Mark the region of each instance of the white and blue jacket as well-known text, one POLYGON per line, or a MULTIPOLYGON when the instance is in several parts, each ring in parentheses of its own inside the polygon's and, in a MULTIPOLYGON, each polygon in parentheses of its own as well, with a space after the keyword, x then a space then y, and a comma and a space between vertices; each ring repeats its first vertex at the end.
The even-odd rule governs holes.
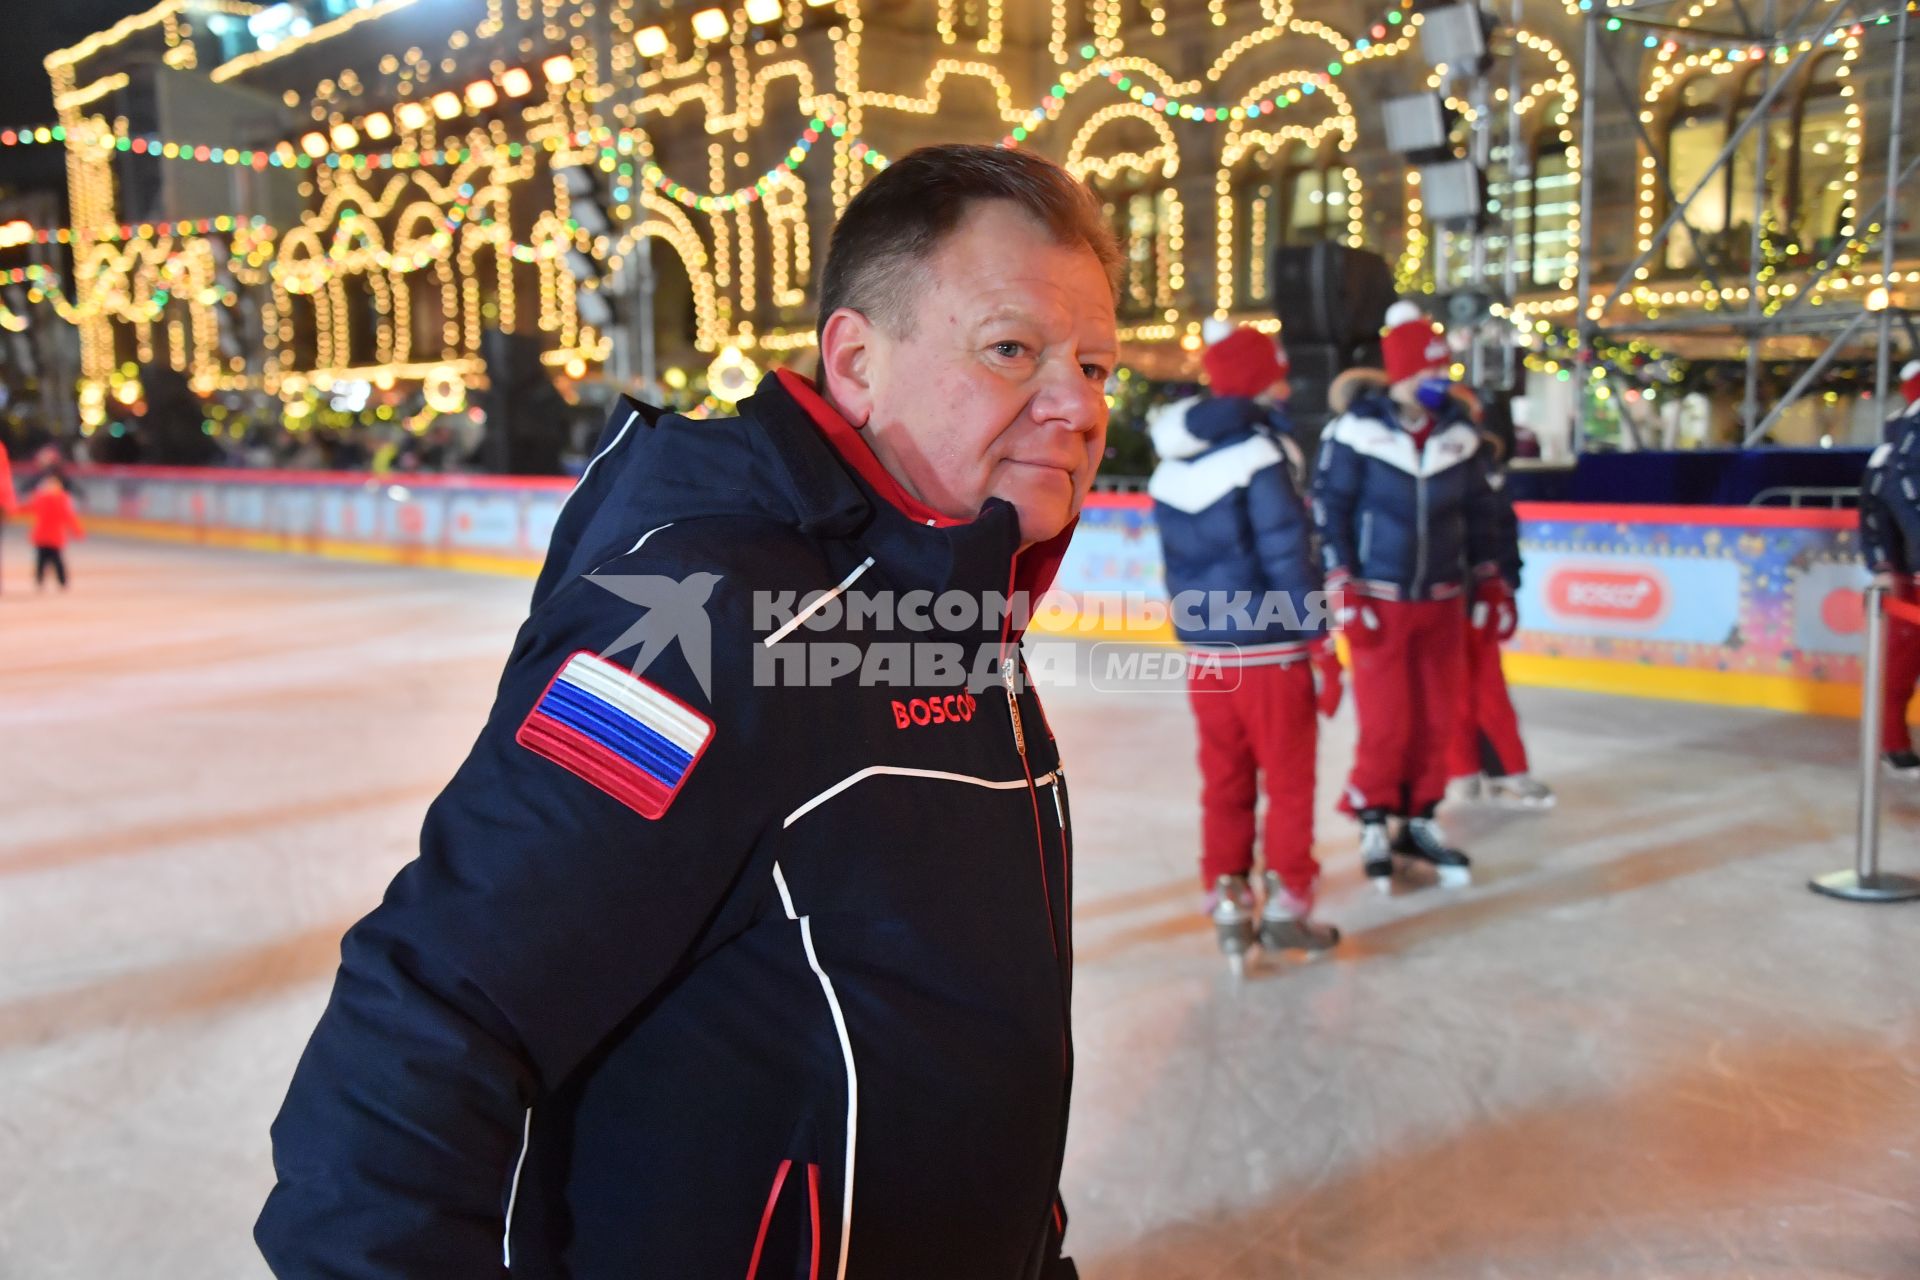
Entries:
POLYGON ((1351 370, 1336 379, 1330 398, 1339 414, 1324 431, 1313 487, 1315 512, 1328 580, 1351 579, 1356 588, 1373 598, 1414 601, 1455 598, 1464 594, 1467 580, 1497 576, 1501 557, 1499 501, 1489 481, 1490 462, 1482 440, 1460 405, 1451 402, 1439 415, 1422 449, 1402 425, 1377 371, 1351 370))
POLYGON ((1920 570, 1920 473, 1920 401, 1886 423, 1886 441, 1873 451, 1863 475, 1860 496, 1860 534, 1863 557, 1870 572, 1910 574, 1920 570))
POLYGON ((1324 585, 1315 559, 1313 525, 1294 478, 1303 464, 1281 410, 1250 398, 1198 396, 1165 406, 1149 417, 1149 430, 1161 459, 1149 483, 1165 562, 1166 587, 1175 604, 1173 621, 1179 640, 1192 648, 1230 647, 1240 665, 1297 661, 1324 632, 1323 613, 1311 610, 1309 598, 1324 585))

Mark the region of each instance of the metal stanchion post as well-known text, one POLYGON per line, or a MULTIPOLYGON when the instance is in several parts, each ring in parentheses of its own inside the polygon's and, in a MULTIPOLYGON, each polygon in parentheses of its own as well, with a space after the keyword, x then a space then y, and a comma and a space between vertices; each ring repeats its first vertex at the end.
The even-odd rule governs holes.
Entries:
POLYGON ((1888 628, 1885 613, 1886 588, 1874 583, 1865 592, 1866 650, 1863 666, 1861 726, 1861 773, 1855 867, 1813 878, 1808 886, 1817 893, 1852 901, 1883 902, 1920 899, 1920 878, 1879 871, 1880 802, 1879 798, 1882 697, 1888 628))

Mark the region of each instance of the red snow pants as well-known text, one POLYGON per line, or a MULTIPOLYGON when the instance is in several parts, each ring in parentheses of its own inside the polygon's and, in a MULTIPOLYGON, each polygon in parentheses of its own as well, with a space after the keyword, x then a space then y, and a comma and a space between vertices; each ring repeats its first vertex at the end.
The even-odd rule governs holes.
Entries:
POLYGON ((1481 772, 1492 778, 1528 773, 1529 766, 1516 715, 1501 666, 1500 641, 1494 632, 1468 628, 1464 641, 1467 676, 1467 692, 1459 732, 1455 737, 1448 773, 1450 777, 1462 777, 1481 772))
MULTIPOLYGON (((1920 680, 1920 627, 1890 615, 1887 619, 1886 657, 1882 691, 1882 753, 1912 751, 1912 743, 1907 717, 1909 705, 1920 680)), ((1906 591, 1902 598, 1912 601, 1913 592, 1906 591)))
POLYGON ((1310 901, 1320 868, 1313 854, 1313 819, 1317 733, 1315 686, 1311 663, 1303 659, 1294 663, 1189 670, 1188 691, 1197 726, 1202 818, 1202 887, 1211 889, 1219 875, 1253 872, 1257 795, 1263 781, 1267 800, 1262 846, 1266 869, 1277 872, 1290 893, 1310 901))
POLYGON ((1402 816, 1426 815, 1443 798, 1466 700, 1466 613, 1459 598, 1435 601, 1364 601, 1380 625, 1365 634, 1356 626, 1348 633, 1351 675, 1359 731, 1354 765, 1340 808, 1352 814, 1375 807, 1402 816))

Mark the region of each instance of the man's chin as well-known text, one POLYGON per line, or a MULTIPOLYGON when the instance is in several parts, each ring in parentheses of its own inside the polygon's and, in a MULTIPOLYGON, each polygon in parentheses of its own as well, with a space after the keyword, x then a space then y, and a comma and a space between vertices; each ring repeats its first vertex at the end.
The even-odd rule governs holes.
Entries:
POLYGON ((1064 508, 1056 504, 1016 502, 1022 546, 1028 546, 1050 541, 1066 529, 1076 513, 1069 507, 1064 508))

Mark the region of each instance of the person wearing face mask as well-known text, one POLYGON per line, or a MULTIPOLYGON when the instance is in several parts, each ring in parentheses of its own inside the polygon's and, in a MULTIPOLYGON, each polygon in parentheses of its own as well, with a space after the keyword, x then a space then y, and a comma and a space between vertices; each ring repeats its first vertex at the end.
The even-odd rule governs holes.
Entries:
POLYGON ((1338 944, 1339 930, 1312 918, 1320 867, 1313 853, 1316 714, 1333 715, 1341 696, 1341 666, 1309 597, 1323 587, 1313 548, 1313 528, 1295 478, 1302 465, 1286 416, 1288 361, 1271 338, 1248 326, 1221 335, 1202 355, 1208 393, 1164 405, 1149 416, 1149 432, 1161 461, 1149 481, 1177 636, 1189 653, 1189 696, 1196 723, 1201 778, 1201 880, 1221 949, 1236 973, 1256 939, 1266 952, 1319 952, 1338 944), (1265 866, 1257 909, 1253 885, 1257 798, 1263 784, 1268 802, 1261 843, 1265 866), (1237 597, 1254 603, 1244 618, 1222 606, 1237 597))
POLYGON ((943 145, 907 154, 861 187, 835 229, 819 289, 820 383, 777 369, 727 418, 696 421, 623 403, 566 506, 474 752, 427 813, 418 856, 345 939, 334 989, 272 1130, 277 1174, 254 1236, 278 1276, 398 1280, 434 1276, 1071 1280, 1060 1183, 1072 1073, 1071 824, 1063 761, 1022 663, 1023 607, 1052 580, 1103 454, 1116 341, 1113 237, 1091 192, 1057 165, 1025 150, 943 145))
MULTIPOLYGON (((1900 370, 1903 410, 1885 423, 1884 442, 1873 451, 1863 476, 1860 495, 1860 533, 1863 556, 1873 579, 1895 599, 1912 604, 1920 595, 1920 479, 1920 360, 1911 360, 1900 370)), ((1882 691, 1882 767, 1895 777, 1920 779, 1920 757, 1914 750, 1906 713, 1920 678, 1920 627, 1891 616, 1888 620, 1882 691)))
POLYGON ((1413 302, 1401 301, 1387 311, 1382 370, 1350 369, 1336 379, 1328 396, 1337 415, 1323 435, 1313 488, 1332 618, 1348 645, 1359 732, 1354 763, 1340 806, 1360 821, 1363 871, 1380 891, 1391 892, 1398 870, 1424 863, 1447 888, 1471 883, 1471 859, 1450 846, 1434 814, 1445 795, 1452 751, 1464 709, 1468 607, 1475 625, 1499 637, 1511 636, 1518 619, 1511 591, 1501 576, 1498 508, 1481 439, 1447 375, 1452 356, 1442 333, 1413 302))

